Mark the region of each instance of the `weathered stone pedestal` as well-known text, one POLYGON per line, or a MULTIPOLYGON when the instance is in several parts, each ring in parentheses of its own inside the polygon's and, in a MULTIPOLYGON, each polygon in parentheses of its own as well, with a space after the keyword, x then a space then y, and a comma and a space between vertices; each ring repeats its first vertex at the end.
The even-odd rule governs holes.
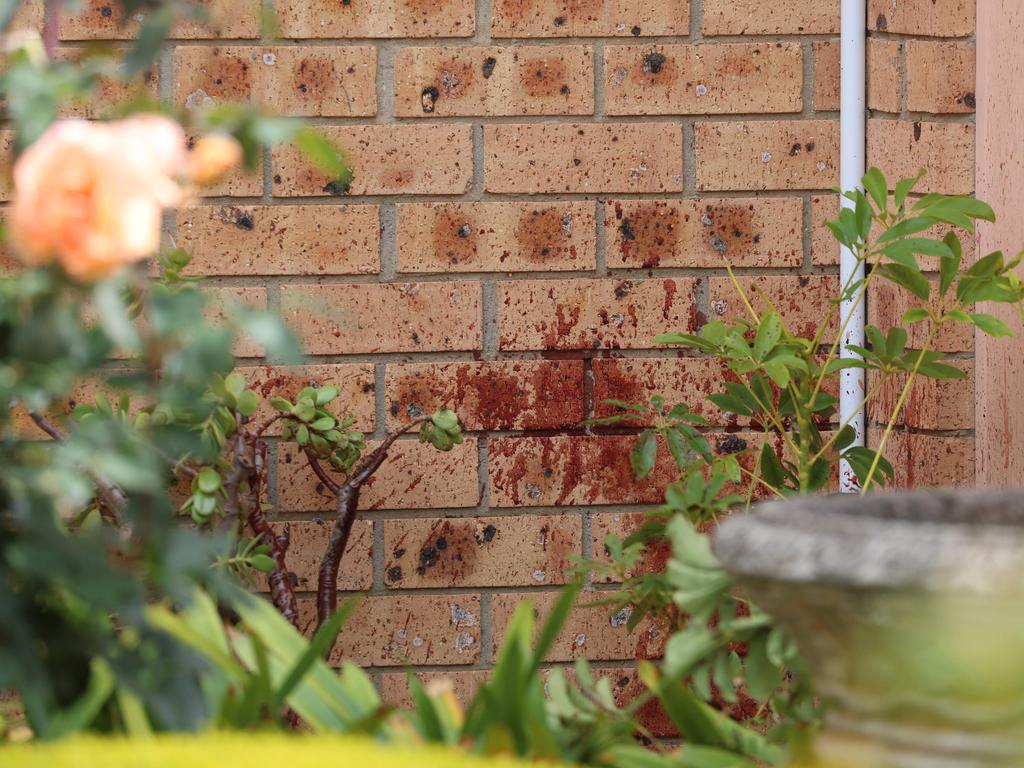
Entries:
POLYGON ((798 643, 813 670, 816 689, 827 706, 826 724, 816 747, 825 765, 864 768, 965 768, 1024 765, 1024 492, 940 492, 808 499, 762 505, 755 513, 725 521, 715 536, 714 551, 757 604, 774 615, 798 643))

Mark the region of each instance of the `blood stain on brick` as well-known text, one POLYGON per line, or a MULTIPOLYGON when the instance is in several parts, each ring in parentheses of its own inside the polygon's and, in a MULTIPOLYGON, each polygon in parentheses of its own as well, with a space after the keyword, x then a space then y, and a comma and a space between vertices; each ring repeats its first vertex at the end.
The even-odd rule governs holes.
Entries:
POLYGON ((524 60, 520 64, 520 78, 524 91, 531 97, 548 97, 563 93, 563 87, 568 87, 566 81, 567 71, 565 63, 560 57, 544 57, 524 60))
POLYGON ((644 267, 656 267, 663 258, 670 258, 675 252, 680 240, 680 221, 678 208, 660 201, 637 206, 631 213, 624 216, 619 228, 622 238, 620 249, 625 261, 638 262, 644 267))
POLYGON ((381 179, 382 184, 386 187, 402 188, 408 186, 415 178, 416 172, 411 169, 399 169, 394 171, 390 171, 384 174, 381 179))
POLYGON ((756 243, 753 228, 754 205, 732 205, 724 204, 717 206, 706 206, 704 215, 701 220, 707 233, 705 241, 713 252, 720 256, 735 260, 740 257, 749 255, 754 249, 756 243))
POLYGON ((332 85, 341 76, 336 73, 334 63, 325 57, 304 57, 294 75, 294 85, 297 90, 313 99, 321 99, 327 94, 332 85))
POLYGON ((676 61, 657 50, 651 50, 640 58, 634 65, 631 72, 631 79, 642 87, 669 85, 676 82, 679 75, 676 61))
POLYGON ((415 569, 417 574, 450 583, 456 583, 474 572, 476 566, 478 549, 476 541, 476 522, 470 519, 462 520, 445 519, 435 523, 419 547, 415 569))
POLYGON ((210 79, 209 90, 213 95, 244 100, 251 98, 252 84, 250 74, 250 64, 242 58, 218 55, 221 49, 214 48, 212 52, 213 56, 208 69, 208 75, 210 79))
POLYGON ((515 235, 522 256, 528 261, 539 264, 563 258, 567 254, 575 258, 576 254, 575 246, 571 244, 572 224, 572 217, 557 207, 549 207, 540 209, 534 209, 522 214, 517 225, 515 235))
MULTIPOLYGON (((628 371, 626 362, 609 362, 601 364, 597 390, 595 394, 595 400, 613 399, 631 403, 647 402, 649 393, 639 375, 628 371)), ((615 412, 614 406, 600 404, 598 408, 598 415, 609 415, 615 412)))
POLYGON ((465 215, 442 209, 437 212, 432 231, 433 252, 437 258, 445 264, 458 265, 473 261, 477 257, 478 237, 474 221, 465 215))

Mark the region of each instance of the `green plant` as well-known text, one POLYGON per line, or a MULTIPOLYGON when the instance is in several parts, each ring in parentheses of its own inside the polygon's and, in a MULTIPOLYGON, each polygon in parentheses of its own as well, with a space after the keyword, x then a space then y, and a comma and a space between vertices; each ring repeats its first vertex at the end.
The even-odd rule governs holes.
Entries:
POLYGON ((923 174, 895 183, 893 196, 884 174, 873 167, 863 179, 864 190, 845 195, 851 204, 827 227, 866 269, 866 277, 842 285, 830 311, 810 338, 794 334, 766 295, 747 293, 729 266, 728 271, 744 310, 741 317, 706 323, 697 334, 670 333, 657 337, 659 343, 683 347, 721 362, 726 372, 721 391, 708 396, 714 406, 746 424, 759 440, 734 441, 741 451, 713 451, 708 423, 685 403, 668 407, 660 395, 643 404, 609 401, 619 412, 589 421, 592 426, 639 424, 642 429, 629 456, 637 479, 650 475, 664 449, 680 474, 666 490, 665 502, 634 535, 607 541, 610 563, 588 563, 585 568, 623 585, 606 600, 616 609, 632 604, 631 626, 650 616, 674 633, 671 642, 693 649, 687 663, 672 670, 689 677, 691 689, 706 701, 718 699, 728 703, 745 694, 762 703, 753 725, 813 723, 819 716, 796 650, 769 618, 738 591, 711 553, 707 531, 722 514, 750 508, 757 499, 823 492, 829 488, 841 458, 851 465, 863 494, 893 478, 894 470, 883 454, 917 378, 960 379, 964 374, 934 348, 937 335, 950 325, 967 325, 993 336, 1009 335, 1009 329, 996 317, 972 310, 978 301, 1013 304, 1020 313, 1024 290, 1014 270, 1023 257, 1008 259, 998 251, 965 266, 958 230, 973 233, 976 220, 995 221, 992 208, 975 199, 934 194, 910 197, 923 174), (876 448, 855 446, 853 425, 836 421, 835 380, 842 369, 865 368, 871 378, 860 407, 873 402, 886 387, 896 386, 898 393, 876 448), (838 311, 843 299, 860 299, 878 279, 892 283, 911 297, 911 305, 894 328, 866 327, 867 347, 848 347, 854 355, 840 357, 840 341, 851 319, 838 311), (664 571, 644 564, 649 555, 670 545, 672 554, 664 571), (909 326, 922 341, 911 349, 909 326), (929 234, 946 228, 941 238, 929 234))

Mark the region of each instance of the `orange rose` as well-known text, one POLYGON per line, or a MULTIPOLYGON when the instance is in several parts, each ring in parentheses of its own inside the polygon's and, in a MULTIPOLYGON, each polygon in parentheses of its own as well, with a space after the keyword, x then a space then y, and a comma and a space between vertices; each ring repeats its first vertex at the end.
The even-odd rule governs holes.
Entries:
POLYGON ((240 143, 230 135, 215 133, 203 137, 198 140, 190 155, 188 167, 188 174, 195 183, 201 186, 211 185, 219 181, 229 172, 241 163, 244 154, 240 143))
POLYGON ((184 169, 186 157, 184 132, 176 123, 164 117, 149 115, 108 123, 94 123, 81 120, 60 120, 18 158, 14 168, 14 199, 9 220, 11 240, 22 259, 30 265, 57 261, 70 276, 81 281, 91 281, 103 278, 123 266, 151 256, 159 249, 162 211, 178 204, 182 197, 176 178, 184 169))

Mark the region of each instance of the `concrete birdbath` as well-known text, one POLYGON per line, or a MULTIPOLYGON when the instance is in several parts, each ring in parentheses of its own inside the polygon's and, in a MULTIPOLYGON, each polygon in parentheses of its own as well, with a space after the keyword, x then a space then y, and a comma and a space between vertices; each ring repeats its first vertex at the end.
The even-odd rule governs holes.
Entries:
POLYGON ((826 721, 817 743, 817 755, 826 765, 865 768, 965 768, 1024 764, 1024 492, 940 492, 813 498, 764 504, 752 514, 723 522, 714 539, 714 552, 753 600, 775 617, 797 642, 812 669, 816 691, 826 706, 826 721))

